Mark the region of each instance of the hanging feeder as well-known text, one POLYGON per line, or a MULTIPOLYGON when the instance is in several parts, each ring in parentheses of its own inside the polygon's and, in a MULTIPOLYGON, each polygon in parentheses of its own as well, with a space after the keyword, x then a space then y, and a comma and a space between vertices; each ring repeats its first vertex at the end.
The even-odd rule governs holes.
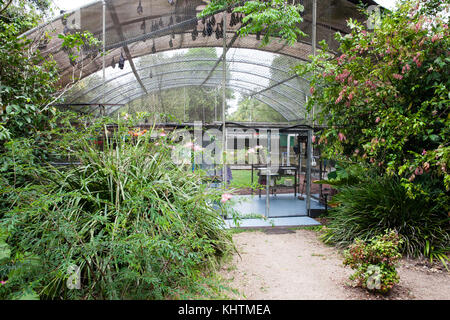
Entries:
POLYGON ((169 47, 172 48, 173 48, 173 42, 171 38, 169 41, 169 47))
POLYGON ((151 49, 153 54, 156 53, 156 49, 154 40, 153 39, 153 44, 151 49))

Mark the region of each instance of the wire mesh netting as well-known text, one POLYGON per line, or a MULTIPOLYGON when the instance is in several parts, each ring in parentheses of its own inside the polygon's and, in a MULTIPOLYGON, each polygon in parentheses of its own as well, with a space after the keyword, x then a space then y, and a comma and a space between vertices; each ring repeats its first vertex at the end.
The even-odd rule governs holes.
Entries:
MULTIPOLYGON (((224 84, 229 90, 229 99, 237 96, 254 98, 276 110, 285 120, 294 121, 305 119, 306 115, 305 105, 309 91, 308 79, 295 76, 291 67, 305 62, 312 53, 313 7, 314 0, 298 0, 304 7, 302 29, 307 34, 291 47, 275 38, 267 47, 260 48, 260 34, 240 38, 236 32, 242 24, 243 15, 226 12, 226 19, 226 83, 223 82, 223 58, 224 30, 223 12, 198 20, 197 16, 205 7, 207 1, 193 0, 108 0, 104 8, 102 1, 97 1, 72 12, 65 13, 48 23, 28 32, 26 36, 34 40, 44 56, 51 55, 59 65, 62 78, 61 85, 68 88, 76 80, 81 79, 64 97, 68 104, 87 104, 79 111, 99 112, 99 103, 107 106, 105 111, 110 114, 116 112, 126 104, 127 108, 176 114, 183 119, 208 121, 221 120, 221 94, 219 90, 224 84), (74 53, 61 47, 62 41, 57 35, 62 33, 66 34, 78 31, 90 31, 98 40, 103 40, 103 13, 105 9, 105 73, 106 77, 103 83, 103 59, 98 47, 84 46, 74 61, 69 56, 74 53), (200 95, 210 96, 211 99, 197 99, 200 95), (180 101, 176 103, 168 103, 178 97, 180 101), (51 38, 44 38, 45 33, 51 38)), ((337 44, 333 36, 335 32, 348 33, 346 22, 348 18, 364 20, 352 0, 317 0, 316 41, 326 40, 332 51, 337 51, 337 44)))

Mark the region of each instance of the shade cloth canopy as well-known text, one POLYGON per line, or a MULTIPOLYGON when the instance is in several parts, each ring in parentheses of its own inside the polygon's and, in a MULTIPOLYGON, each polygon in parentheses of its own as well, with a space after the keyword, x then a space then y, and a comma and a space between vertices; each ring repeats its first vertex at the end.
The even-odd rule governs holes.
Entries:
MULTIPOLYGON (((77 31, 90 31, 98 40, 103 40, 103 1, 97 1, 73 11, 66 13, 24 34, 34 41, 34 45, 39 47, 43 56, 52 56, 60 68, 62 86, 67 86, 77 79, 82 80, 64 96, 67 103, 125 104, 153 92, 185 87, 200 86, 206 89, 222 87, 223 49, 216 49, 216 56, 205 55, 203 50, 185 50, 191 48, 223 48, 223 36, 221 32, 222 12, 204 19, 198 19, 196 15, 204 9, 207 1, 195 0, 107 0, 105 20, 106 73, 105 86, 102 79, 103 59, 98 47, 85 46, 74 62, 70 59, 68 50, 61 49, 62 39, 58 38, 58 34, 66 34, 77 31), (118 68, 119 61, 125 61, 124 69, 118 68)), ((226 58, 227 74, 226 86, 244 95, 260 100, 277 111, 288 121, 296 121, 305 118, 305 105, 309 91, 308 79, 296 76, 292 71, 292 66, 306 62, 312 53, 312 33, 315 25, 316 41, 326 40, 332 51, 338 51, 338 43, 333 39, 336 32, 349 33, 346 21, 350 18, 365 21, 364 17, 358 10, 353 0, 317 0, 317 19, 313 26, 313 0, 296 0, 305 7, 301 29, 308 36, 300 38, 292 47, 274 38, 268 46, 261 47, 260 34, 240 38, 236 32, 242 24, 242 15, 227 12, 226 38, 227 42, 226 58)), ((110 106, 107 112, 114 112, 118 107, 110 106)), ((366 0, 365 4, 374 5, 374 1, 366 0)))

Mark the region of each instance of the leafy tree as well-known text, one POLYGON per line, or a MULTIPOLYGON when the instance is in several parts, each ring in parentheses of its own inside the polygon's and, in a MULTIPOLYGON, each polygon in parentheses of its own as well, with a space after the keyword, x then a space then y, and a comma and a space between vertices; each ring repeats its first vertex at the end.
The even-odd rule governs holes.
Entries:
POLYGON ((436 7, 434 2, 404 0, 397 11, 386 14, 373 32, 368 32, 359 22, 349 20, 351 33, 344 36, 337 33, 336 37, 341 44, 341 55, 335 59, 327 52, 327 46, 323 43, 322 52, 314 58, 312 64, 298 67, 299 74, 318 70, 311 84, 312 98, 307 106, 311 109, 316 104, 322 109, 317 119, 328 126, 317 140, 328 156, 354 162, 367 163, 384 173, 401 175, 404 187, 408 188, 410 197, 436 192, 448 203, 448 192, 450 188, 450 178, 448 170, 450 163, 450 120, 449 116, 450 62, 449 48, 450 44, 449 17, 444 14, 449 8, 449 1, 442 2, 436 7))
POLYGON ((0 18, 0 124, 0 141, 17 136, 28 136, 33 132, 40 130, 48 115, 46 111, 42 109, 49 101, 51 96, 56 92, 57 69, 54 63, 50 61, 44 61, 38 50, 29 49, 31 42, 26 39, 18 39, 19 35, 28 29, 36 26, 40 19, 40 11, 46 9, 49 5, 44 1, 20 1, 17 5, 13 2, 0 1, 0 7, 3 12, 0 18))
MULTIPOLYGON (((56 113, 56 109, 49 107, 58 100, 61 95, 60 89, 58 85, 59 77, 57 65, 52 59, 46 59, 40 54, 39 41, 48 41, 49 37, 46 32, 40 39, 33 41, 19 35, 41 23, 43 17, 51 12, 49 2, 45 0, 33 0, 9 1, 1 0, 0 5, 0 101, 0 142, 16 137, 29 137, 37 135, 48 125, 48 119, 56 113)), ((63 40, 62 47, 73 52, 72 58, 76 59, 76 52, 86 44, 93 46, 98 45, 98 41, 88 32, 81 33, 77 32, 66 35, 58 35, 63 40)))
POLYGON ((270 41, 270 37, 277 37, 292 45, 299 38, 306 35, 297 26, 303 21, 301 14, 305 8, 300 4, 291 4, 287 1, 283 0, 277 0, 263 1, 264 0, 246 1, 243 5, 241 0, 212 0, 205 10, 201 14, 201 16, 210 14, 225 8, 230 8, 234 7, 234 12, 240 12, 245 14, 242 27, 239 31, 242 36, 246 36, 252 34, 262 33, 262 37, 261 42, 262 46, 267 45, 270 41))

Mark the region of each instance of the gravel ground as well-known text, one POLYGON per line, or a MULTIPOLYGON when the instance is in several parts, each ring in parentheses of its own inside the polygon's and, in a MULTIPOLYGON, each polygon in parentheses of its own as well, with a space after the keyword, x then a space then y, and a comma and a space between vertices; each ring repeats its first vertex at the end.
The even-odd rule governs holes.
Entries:
POLYGON ((295 300, 315 299, 324 300, 351 299, 441 299, 450 300, 450 273, 444 270, 427 267, 417 260, 402 259, 398 269, 400 277, 400 283, 386 296, 372 294, 360 288, 352 287, 348 278, 352 270, 342 264, 343 259, 341 251, 333 247, 323 244, 318 238, 316 232, 308 230, 269 229, 263 232, 259 231, 246 232, 235 234, 233 238, 239 254, 235 254, 232 261, 225 265, 220 272, 222 276, 230 281, 229 285, 233 288, 238 290, 239 294, 233 295, 234 299, 272 299, 295 300))

